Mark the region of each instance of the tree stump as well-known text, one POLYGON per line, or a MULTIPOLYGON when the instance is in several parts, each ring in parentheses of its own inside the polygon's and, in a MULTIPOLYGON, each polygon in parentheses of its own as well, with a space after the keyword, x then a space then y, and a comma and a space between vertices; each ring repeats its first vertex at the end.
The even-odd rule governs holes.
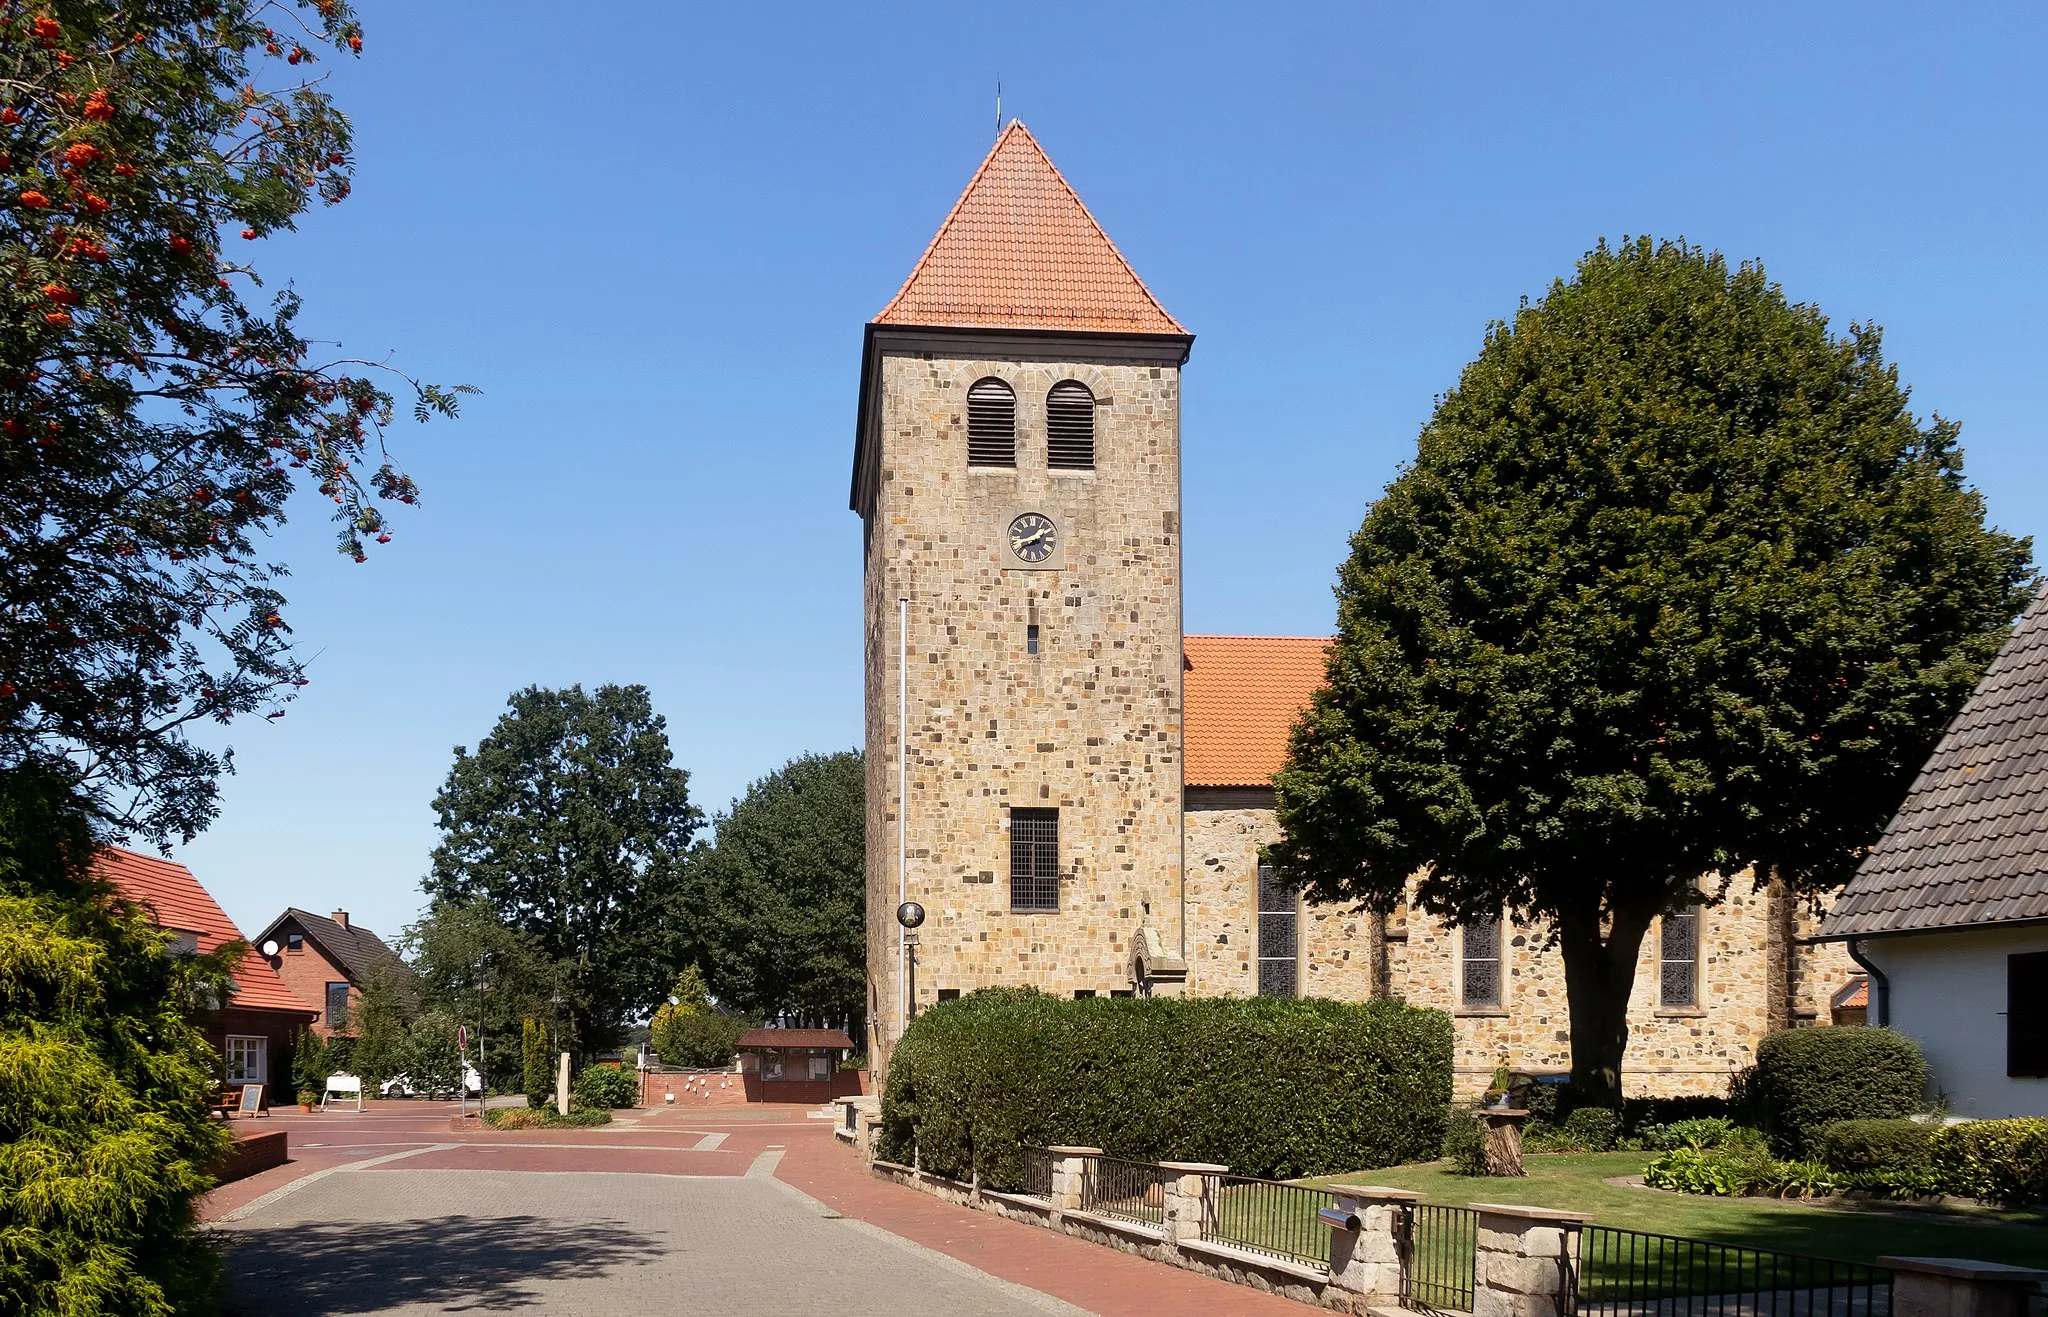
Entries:
POLYGON ((1486 1174, 1492 1177, 1522 1177, 1526 1174, 1523 1164, 1521 1131, 1529 1116, 1528 1111, 1520 1109, 1483 1109, 1480 1113, 1486 1125, 1486 1135, 1484 1155, 1486 1174))

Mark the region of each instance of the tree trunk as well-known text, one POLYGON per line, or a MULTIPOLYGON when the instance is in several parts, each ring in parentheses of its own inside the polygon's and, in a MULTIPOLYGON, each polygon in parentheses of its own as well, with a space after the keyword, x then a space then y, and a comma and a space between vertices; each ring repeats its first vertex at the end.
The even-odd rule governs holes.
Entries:
POLYGON ((1627 1013, 1641 942, 1657 912, 1655 907, 1613 910, 1610 925, 1603 938, 1599 908, 1567 908, 1557 914, 1559 946, 1565 970, 1571 1034, 1571 1081, 1581 1103, 1618 1107, 1621 1100, 1621 1070, 1628 1037, 1627 1013))

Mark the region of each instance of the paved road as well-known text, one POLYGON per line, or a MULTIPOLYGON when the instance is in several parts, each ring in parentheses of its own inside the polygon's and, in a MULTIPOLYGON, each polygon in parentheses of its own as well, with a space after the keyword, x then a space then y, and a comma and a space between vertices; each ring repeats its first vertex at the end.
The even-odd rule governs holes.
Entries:
POLYGON ((721 1317, 817 1312, 915 1317, 1042 1317, 1084 1310, 1008 1282, 834 1211, 770 1176, 772 1156, 743 1176, 409 1168, 410 1157, 370 1167, 345 1166, 228 1220, 234 1312, 241 1314, 429 1314, 515 1310, 567 1314, 717 1314, 721 1317))

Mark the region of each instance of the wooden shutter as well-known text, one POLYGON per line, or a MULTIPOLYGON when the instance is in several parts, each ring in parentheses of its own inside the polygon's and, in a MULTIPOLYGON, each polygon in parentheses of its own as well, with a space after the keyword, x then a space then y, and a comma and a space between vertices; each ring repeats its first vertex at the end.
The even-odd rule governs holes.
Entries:
POLYGON ((2007 1017, 2008 1077, 2048 1077, 2048 951, 2008 955, 2008 988, 2007 1017))

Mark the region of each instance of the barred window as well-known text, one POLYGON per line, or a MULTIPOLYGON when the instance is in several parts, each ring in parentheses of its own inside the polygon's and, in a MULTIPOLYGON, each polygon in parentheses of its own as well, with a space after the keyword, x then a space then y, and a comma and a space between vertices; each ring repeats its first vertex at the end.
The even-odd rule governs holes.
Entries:
POLYGON ((1502 1003, 1502 921, 1498 917, 1463 926, 1461 976, 1461 1004, 1467 1007, 1499 1007, 1502 1003))
POLYGON ((1698 951, 1699 907, 1693 906, 1682 911, 1664 914, 1660 922, 1659 945, 1660 981, 1660 1004, 1666 1008, 1690 1008, 1698 1005, 1698 951))
POLYGON ((1011 814, 1011 911, 1016 912, 1057 912, 1059 908, 1059 876, 1058 809, 1012 809, 1011 814))
POLYGON ((1066 380, 1053 385, 1047 396, 1048 467, 1059 469, 1092 469, 1095 465, 1095 400, 1087 386, 1076 380, 1066 380))
POLYGON ((1016 461, 1015 420, 1015 396, 1010 386, 1002 380, 992 377, 979 380, 970 387, 967 397, 969 466, 1015 467, 1016 461))
POLYGON ((1293 997, 1298 996, 1298 894, 1278 883, 1273 866, 1263 861, 1257 865, 1258 935, 1257 993, 1262 996, 1293 997))

